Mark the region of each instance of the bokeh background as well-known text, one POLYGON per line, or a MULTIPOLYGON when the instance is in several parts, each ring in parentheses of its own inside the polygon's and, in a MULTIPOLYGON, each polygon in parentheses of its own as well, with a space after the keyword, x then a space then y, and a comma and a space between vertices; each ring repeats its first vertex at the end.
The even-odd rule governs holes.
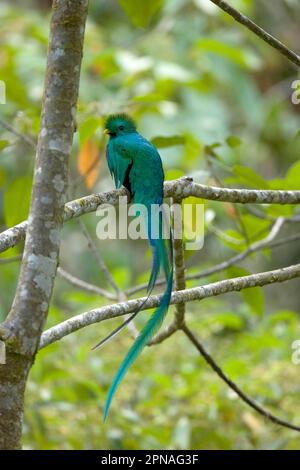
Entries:
MULTIPOLYGON (((70 165, 69 199, 114 188, 106 167, 103 119, 108 113, 125 111, 134 116, 142 133, 158 144, 168 180, 189 173, 199 182, 233 187, 299 189, 300 163, 299 105, 291 104, 292 82, 299 78, 296 68, 283 57, 218 9, 208 0, 163 0, 148 2, 91 0, 86 33, 78 111, 78 125, 70 165)), ((99 351, 91 352, 91 347, 119 323, 115 320, 86 328, 41 351, 31 372, 26 399, 24 445, 30 449, 296 449, 300 445, 297 433, 273 426, 245 406, 207 366, 184 337, 178 333, 159 346, 146 349, 128 374, 114 400, 107 424, 102 424, 102 412, 107 391, 117 368, 132 342, 129 332, 125 331, 99 351)), ((299 280, 287 284, 232 294, 187 305, 188 322, 229 376, 260 403, 282 417, 299 424, 300 367, 291 362, 291 343, 300 338, 299 317, 299 280)), ((37 139, 50 18, 50 1, 0 1, 0 79, 6 82, 7 103, 0 106, 0 118, 33 140, 37 139)), ((246 248, 247 244, 267 236, 271 222, 265 217, 294 214, 295 207, 261 206, 258 218, 251 208, 206 202, 205 246, 200 252, 186 252, 188 273, 198 272, 246 248)), ((28 210, 34 161, 34 148, 0 125, 0 225, 3 230, 25 219, 28 210)), ((150 253, 144 241, 98 241, 96 235, 97 215, 91 214, 83 218, 99 252, 120 288, 125 290, 148 279, 151 265, 150 253)), ((297 0, 234 0, 230 2, 296 51, 299 45, 300 4, 297 0)), ((76 221, 71 221, 64 227, 60 266, 83 280, 110 289, 76 221)), ((61 278, 57 278, 47 327, 108 302, 101 297, 79 290, 61 278)), ((188 287, 232 276, 288 265, 299 261, 299 245, 290 243, 272 251, 266 250, 249 258, 240 265, 201 281, 189 281, 188 287)), ((4 319, 12 302, 19 269, 19 261, 6 263, 4 259, 21 255, 22 245, 0 255, 0 318, 4 319)), ((296 233, 299 225, 290 223, 281 235, 296 233)), ((137 322, 137 328, 142 325, 150 312, 142 312, 137 322)))

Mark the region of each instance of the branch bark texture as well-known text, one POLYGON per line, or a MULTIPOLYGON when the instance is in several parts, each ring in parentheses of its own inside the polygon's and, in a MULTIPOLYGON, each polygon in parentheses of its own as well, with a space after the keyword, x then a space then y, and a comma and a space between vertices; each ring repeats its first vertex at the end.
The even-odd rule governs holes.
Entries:
MULTIPOLYGON (((215 201, 248 204, 277 204, 284 205, 289 204, 293 205, 300 204, 300 191, 239 189, 225 188, 210 186, 194 183, 191 177, 184 177, 174 180, 165 182, 164 189, 164 197, 172 197, 176 199, 184 199, 193 196, 202 199, 215 201)), ((95 212, 99 206, 106 204, 117 205, 120 199, 129 194, 125 188, 91 195, 68 202, 65 206, 63 217, 64 222, 88 213, 95 212)), ((3 252, 24 240, 28 225, 28 221, 24 221, 14 227, 8 229, 0 234, 0 253, 3 252)))
POLYGON ((0 449, 12 449, 21 447, 21 429, 24 392, 27 376, 34 359, 48 311, 59 256, 60 234, 63 222, 69 158, 71 149, 78 92, 85 22, 87 11, 87 0, 54 0, 50 34, 41 118, 41 124, 38 141, 33 187, 23 259, 16 294, 10 313, 0 328, 0 338, 6 343, 7 355, 7 363, 0 366, 0 449))
MULTIPOLYGON (((230 292, 237 292, 241 290, 257 286, 261 287, 270 284, 284 282, 295 278, 300 277, 300 264, 274 270, 220 281, 202 286, 192 288, 173 292, 170 304, 181 304, 187 302, 198 300, 223 294, 230 292)), ((145 310, 157 307, 161 299, 161 296, 156 295, 149 297, 147 301, 145 297, 115 304, 109 305, 80 314, 69 319, 45 331, 42 335, 40 344, 40 348, 43 348, 50 344, 59 340, 64 337, 89 325, 120 316, 132 313, 142 306, 141 310, 145 310)))

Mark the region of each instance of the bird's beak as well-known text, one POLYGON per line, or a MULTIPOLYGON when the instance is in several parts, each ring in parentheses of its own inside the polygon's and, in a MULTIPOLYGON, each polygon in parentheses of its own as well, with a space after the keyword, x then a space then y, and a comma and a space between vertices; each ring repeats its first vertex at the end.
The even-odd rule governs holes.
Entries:
POLYGON ((103 134, 107 135, 111 134, 109 132, 109 129, 106 128, 105 130, 104 128, 103 134))

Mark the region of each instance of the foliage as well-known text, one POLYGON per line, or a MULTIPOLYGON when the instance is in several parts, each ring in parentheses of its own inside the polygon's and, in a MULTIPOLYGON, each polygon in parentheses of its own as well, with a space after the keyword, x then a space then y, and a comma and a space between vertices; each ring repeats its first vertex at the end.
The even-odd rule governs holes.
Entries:
MULTIPOLYGON (((92 2, 86 36, 78 114, 78 126, 70 168, 70 198, 110 189, 113 185, 106 167, 102 127, 105 114, 127 110, 135 117, 141 131, 159 147, 168 179, 189 173, 198 182, 264 189, 299 189, 299 139, 298 107, 292 105, 290 84, 296 78, 294 70, 285 60, 252 35, 231 21, 208 1, 172 0, 147 2, 151 6, 143 9, 146 2, 129 1, 92 2), (96 162, 89 174, 88 151, 96 162)), ((25 444, 27 448, 44 449, 126 448, 297 449, 296 433, 274 427, 247 409, 207 367, 184 338, 178 334, 164 343, 145 351, 126 378, 105 427, 101 421, 103 403, 114 373, 132 341, 127 330, 97 353, 89 349, 118 323, 112 321, 82 331, 42 351, 30 375, 25 422, 25 444)), ((300 412, 295 408, 299 391, 298 368, 291 361, 291 343, 299 338, 297 280, 280 287, 259 288, 188 306, 188 320, 194 331, 202 338, 229 375, 254 397, 275 413, 296 423, 300 423, 300 412)), ((0 4, 1 33, 0 80, 6 81, 7 105, 0 105, 0 117, 27 136, 37 139, 49 24, 49 12, 12 6, 9 1, 0 4)), ((205 247, 200 253, 186 252, 189 273, 197 272, 245 249, 248 243, 260 240, 269 232, 271 223, 249 213, 246 207, 233 208, 219 203, 208 203, 205 247)), ((28 210, 35 149, 0 125, 0 222, 2 230, 23 220, 28 210)), ((123 289, 146 280, 150 269, 145 243, 124 240, 98 242, 94 235, 98 218, 94 215, 85 216, 86 224, 117 283, 123 289)), ((107 284, 76 223, 70 221, 64 228, 60 265, 81 278, 107 289, 107 284)), ((104 299, 80 291, 57 278, 48 325, 105 303, 104 299)), ((210 277, 207 281, 278 267, 294 261, 299 251, 293 244, 252 256, 240 266, 210 277)), ((17 279, 19 263, 0 264, 1 288, 0 317, 4 317, 10 307, 17 279)), ((267 15, 277 35, 282 34, 283 28, 276 18, 276 8, 270 10, 265 3, 240 0, 237 7, 262 22, 267 15)), ((296 28, 290 27, 289 11, 299 16, 299 7, 291 2, 280 2, 286 42, 297 44, 296 28)), ((260 209, 268 216, 292 215, 296 208, 269 205, 260 209)), ((1 259, 22 253, 20 245, 1 255, 1 259)), ((148 313, 142 313, 136 325, 142 324, 148 313)), ((200 281, 189 281, 188 286, 198 285, 200 281)))

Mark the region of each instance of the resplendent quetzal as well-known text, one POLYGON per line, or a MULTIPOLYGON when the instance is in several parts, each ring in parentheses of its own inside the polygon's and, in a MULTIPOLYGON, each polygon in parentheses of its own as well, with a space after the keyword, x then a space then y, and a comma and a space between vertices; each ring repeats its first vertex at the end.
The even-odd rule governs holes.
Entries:
MULTIPOLYGON (((163 192, 164 174, 160 156, 156 148, 141 135, 137 132, 135 123, 126 113, 108 116, 105 125, 105 133, 110 136, 107 148, 107 159, 110 172, 114 179, 116 188, 124 186, 128 189, 134 203, 143 204, 148 212, 146 231, 153 255, 153 264, 148 286, 148 297, 155 284, 160 268, 162 268, 166 279, 166 288, 159 305, 154 312, 129 350, 118 371, 109 390, 104 412, 104 421, 107 416, 111 402, 117 388, 127 371, 144 347, 151 339, 160 327, 167 312, 172 292, 173 274, 173 253, 171 233, 167 244, 165 238, 163 228, 163 216, 160 207, 163 201, 163 192), (151 217, 151 206, 155 209, 152 213, 156 213, 157 217, 151 217)), ((134 318, 142 306, 137 311, 107 338, 99 343, 95 348, 100 346, 119 331, 134 318)))

